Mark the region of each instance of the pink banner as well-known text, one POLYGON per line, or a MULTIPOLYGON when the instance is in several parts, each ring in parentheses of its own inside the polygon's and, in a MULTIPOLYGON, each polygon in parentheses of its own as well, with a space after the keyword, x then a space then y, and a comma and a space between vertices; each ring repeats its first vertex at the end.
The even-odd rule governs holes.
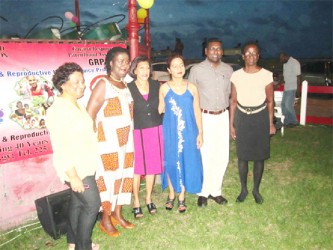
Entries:
POLYGON ((89 43, 61 43, 52 41, 0 41, 0 91, 1 95, 0 102, 0 164, 17 161, 52 153, 52 147, 50 141, 48 132, 45 126, 45 116, 47 108, 51 106, 54 100, 54 97, 58 94, 51 81, 55 69, 66 62, 77 62, 83 69, 87 87, 84 96, 81 100, 85 105, 90 95, 90 83, 96 76, 106 74, 104 66, 104 61, 107 51, 114 46, 126 47, 126 43, 107 43, 103 42, 89 43))

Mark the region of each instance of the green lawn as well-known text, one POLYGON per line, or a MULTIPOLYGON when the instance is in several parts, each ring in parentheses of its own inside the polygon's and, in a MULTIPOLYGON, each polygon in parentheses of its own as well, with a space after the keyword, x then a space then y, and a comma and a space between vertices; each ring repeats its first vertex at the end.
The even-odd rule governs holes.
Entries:
MULTIPOLYGON (((271 157, 266 163, 261 188, 261 192, 265 200, 262 205, 256 205, 250 191, 245 203, 239 204, 234 202, 239 192, 239 184, 237 168, 237 159, 235 155, 235 143, 231 141, 231 151, 230 162, 223 184, 223 194, 229 201, 228 206, 220 206, 210 200, 207 208, 197 208, 196 203, 197 197, 193 195, 187 195, 187 201, 188 209, 185 214, 179 214, 175 209, 171 212, 164 209, 167 192, 162 193, 160 185, 156 185, 153 197, 154 201, 158 207, 158 212, 155 216, 148 215, 147 208, 143 206, 144 218, 134 221, 130 206, 124 207, 124 215, 136 224, 136 228, 131 230, 119 229, 121 233, 120 237, 111 239, 104 234, 95 226, 92 239, 101 245, 101 249, 229 249, 333 249, 333 233, 332 150, 332 127, 310 125, 305 127, 298 127, 286 130, 284 138, 278 134, 271 138, 271 157)), ((37 224, 9 233, 3 232, 0 238, 0 249, 66 249, 67 245, 64 235, 58 240, 54 240, 43 231, 37 224)), ((249 172, 249 191, 252 187, 252 165, 249 172)), ((144 204, 144 196, 141 203, 144 204)))

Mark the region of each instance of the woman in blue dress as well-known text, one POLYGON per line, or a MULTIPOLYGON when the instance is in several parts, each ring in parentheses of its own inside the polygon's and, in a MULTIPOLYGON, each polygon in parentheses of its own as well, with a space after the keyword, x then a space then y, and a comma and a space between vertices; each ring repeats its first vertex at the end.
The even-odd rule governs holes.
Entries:
POLYGON ((162 190, 169 186, 169 193, 165 207, 168 211, 173 209, 176 193, 179 193, 178 200, 178 211, 181 213, 186 211, 185 196, 185 192, 196 194, 201 191, 203 178, 202 165, 200 150, 203 142, 202 131, 202 123, 201 112, 199 102, 199 94, 196 86, 183 78, 185 71, 184 61, 181 55, 173 54, 168 58, 167 62, 168 70, 171 76, 171 80, 161 86, 159 94, 159 112, 164 114, 163 122, 164 152, 164 170, 162 174, 162 190))

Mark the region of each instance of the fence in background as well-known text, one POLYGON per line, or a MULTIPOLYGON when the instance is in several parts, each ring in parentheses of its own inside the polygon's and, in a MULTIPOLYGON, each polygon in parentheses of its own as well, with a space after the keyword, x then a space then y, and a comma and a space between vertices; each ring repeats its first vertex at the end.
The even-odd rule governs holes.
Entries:
POLYGON ((331 117, 324 117, 310 116, 306 116, 307 104, 307 98, 309 93, 322 94, 333 94, 333 86, 308 86, 308 82, 307 81, 303 81, 302 83, 302 87, 301 104, 299 120, 301 125, 305 125, 307 123, 315 124, 328 125, 333 125, 333 118, 331 117))

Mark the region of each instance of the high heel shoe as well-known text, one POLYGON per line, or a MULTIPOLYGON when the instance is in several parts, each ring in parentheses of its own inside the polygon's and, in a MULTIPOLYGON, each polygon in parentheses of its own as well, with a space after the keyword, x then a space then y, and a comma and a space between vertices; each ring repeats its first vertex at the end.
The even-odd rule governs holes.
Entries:
POLYGON ((169 211, 173 209, 174 205, 175 197, 172 199, 168 197, 170 196, 168 196, 165 206, 166 210, 170 210, 169 211))
POLYGON ((124 219, 119 220, 113 216, 111 216, 111 221, 114 226, 119 225, 124 228, 127 229, 132 229, 136 226, 135 225, 129 222, 124 219))
POLYGON ((152 214, 156 214, 157 213, 157 209, 155 204, 153 203, 149 203, 151 204, 147 204, 147 208, 149 213, 152 214))
POLYGON ((102 232, 106 233, 108 236, 113 237, 118 237, 120 234, 120 232, 116 230, 113 232, 111 232, 107 231, 105 227, 100 223, 99 222, 98 226, 102 232))
POLYGON ((184 213, 186 211, 187 207, 185 203, 185 199, 182 201, 178 200, 178 209, 179 213, 184 213))
POLYGON ((143 213, 141 207, 135 207, 137 208, 133 208, 132 213, 134 214, 134 218, 137 219, 138 219, 143 217, 143 213))

